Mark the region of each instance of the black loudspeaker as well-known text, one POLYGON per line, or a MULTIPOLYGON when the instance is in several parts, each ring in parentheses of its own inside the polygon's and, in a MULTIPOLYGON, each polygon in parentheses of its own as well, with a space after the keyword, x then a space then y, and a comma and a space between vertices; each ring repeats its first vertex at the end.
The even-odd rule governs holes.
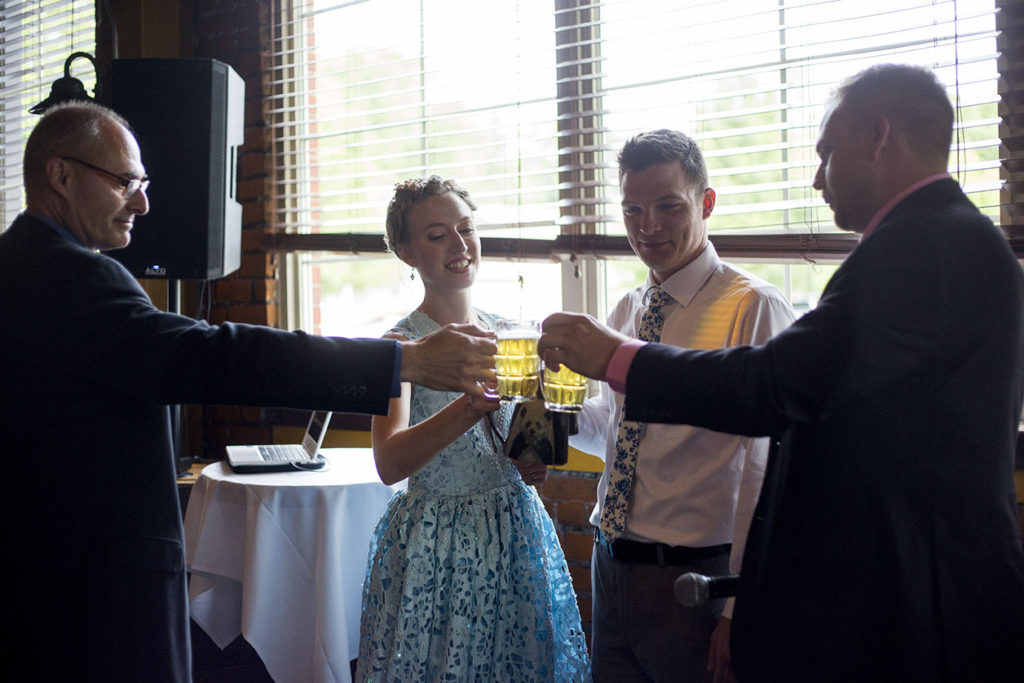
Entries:
POLYGON ((108 252, 138 278, 213 279, 230 273, 239 267, 241 248, 241 207, 236 198, 237 151, 244 137, 244 82, 230 66, 212 59, 143 59, 114 59, 111 83, 111 107, 128 121, 138 141, 144 166, 151 181, 147 194, 150 202, 150 213, 136 217, 129 247, 108 252))

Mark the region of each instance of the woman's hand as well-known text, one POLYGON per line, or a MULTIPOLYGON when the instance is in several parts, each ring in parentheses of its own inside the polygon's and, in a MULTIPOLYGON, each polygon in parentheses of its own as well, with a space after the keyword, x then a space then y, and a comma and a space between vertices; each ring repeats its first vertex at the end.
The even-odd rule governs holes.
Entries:
POLYGON ((483 417, 488 413, 492 412, 500 407, 501 402, 495 393, 492 398, 485 393, 479 395, 465 394, 468 400, 469 408, 477 413, 479 417, 483 417))
POLYGON ((512 460, 520 474, 524 482, 528 485, 534 485, 543 484, 548 475, 548 469, 546 465, 542 463, 526 462, 518 460, 512 460))

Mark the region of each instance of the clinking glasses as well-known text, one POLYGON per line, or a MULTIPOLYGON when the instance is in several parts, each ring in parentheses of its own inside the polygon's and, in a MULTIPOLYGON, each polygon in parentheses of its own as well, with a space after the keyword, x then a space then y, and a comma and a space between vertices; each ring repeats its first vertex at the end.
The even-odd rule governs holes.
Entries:
POLYGON ((133 178, 120 175, 106 170, 85 161, 69 156, 62 156, 63 160, 76 162, 94 171, 108 176, 118 181, 121 187, 121 194, 124 199, 129 199, 136 194, 139 190, 146 191, 150 183, 148 176, 141 178, 133 178))

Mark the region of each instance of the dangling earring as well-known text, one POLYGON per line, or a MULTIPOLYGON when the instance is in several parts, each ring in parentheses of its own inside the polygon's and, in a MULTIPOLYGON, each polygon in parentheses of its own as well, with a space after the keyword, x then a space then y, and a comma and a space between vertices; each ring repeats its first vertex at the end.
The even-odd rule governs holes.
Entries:
POLYGON ((415 270, 413 267, 410 271, 409 277, 410 281, 414 281, 415 279, 415 270))

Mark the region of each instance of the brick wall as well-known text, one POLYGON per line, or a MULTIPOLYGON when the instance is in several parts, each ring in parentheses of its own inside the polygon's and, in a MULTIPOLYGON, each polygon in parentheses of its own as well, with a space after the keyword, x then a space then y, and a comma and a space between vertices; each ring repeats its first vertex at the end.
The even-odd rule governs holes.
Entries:
MULTIPOLYGON (((276 326, 278 317, 277 257, 261 249, 264 232, 269 227, 273 185, 269 182, 272 159, 270 141, 264 121, 265 107, 263 77, 270 47, 268 27, 270 8, 265 0, 205 0, 193 4, 193 41, 195 56, 220 60, 232 66, 245 82, 244 142, 238 153, 238 174, 237 197, 242 206, 241 264, 239 270, 229 276, 211 282, 209 320, 215 324, 227 321, 276 326)), ((222 457, 224 444, 232 443, 272 442, 272 425, 266 422, 260 409, 236 407, 206 407, 201 410, 202 440, 202 457, 209 459, 222 457)))
POLYGON ((590 568, 593 545, 593 529, 588 520, 595 503, 599 474, 595 472, 585 472, 562 470, 550 470, 548 480, 538 489, 557 530, 572 578, 584 628, 589 643, 591 633, 592 597, 590 568))

